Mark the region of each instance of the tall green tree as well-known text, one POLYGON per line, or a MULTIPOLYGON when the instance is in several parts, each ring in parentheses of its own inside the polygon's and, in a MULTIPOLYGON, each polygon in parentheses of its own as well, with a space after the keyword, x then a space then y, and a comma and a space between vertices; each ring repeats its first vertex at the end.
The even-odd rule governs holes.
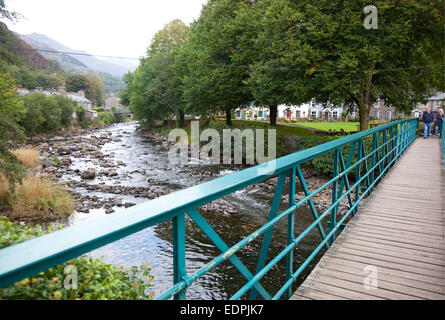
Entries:
POLYGON ((92 101, 93 105, 98 106, 103 105, 105 96, 103 84, 101 78, 96 74, 90 74, 86 77, 87 79, 87 86, 85 90, 85 92, 86 98, 92 101))
POLYGON ((415 103, 431 94, 431 89, 440 87, 443 83, 444 55, 444 1, 424 1, 410 0, 402 1, 322 0, 314 2, 309 0, 277 0, 271 2, 264 14, 263 29, 258 42, 262 44, 263 56, 252 69, 251 82, 261 89, 281 83, 283 101, 291 103, 299 103, 313 99, 318 101, 349 105, 359 112, 361 130, 367 129, 371 108, 379 98, 400 110, 409 111, 415 103), (374 5, 377 10, 376 28, 366 28, 364 22, 372 17, 363 9, 369 5, 374 5), (271 76, 271 70, 276 70, 280 76, 284 76, 282 82, 271 76))
POLYGON ((174 20, 169 23, 153 37, 152 41, 147 50, 147 57, 141 59, 141 63, 137 70, 132 74, 128 74, 124 79, 127 84, 127 88, 121 95, 124 104, 129 102, 130 108, 137 118, 142 119, 147 119, 152 126, 154 120, 161 119, 166 116, 171 115, 175 117, 177 126, 184 126, 185 105, 182 99, 182 81, 181 76, 175 68, 175 60, 178 53, 188 39, 190 31, 189 27, 179 20, 174 20))
POLYGON ((23 129, 17 124, 22 120, 26 113, 26 109, 22 100, 17 93, 17 90, 14 82, 8 74, 0 73, 0 143, 10 140, 19 141, 24 139, 23 129))
POLYGON ((248 106, 254 101, 249 88, 245 83, 248 78, 248 68, 235 66, 240 60, 238 53, 238 59, 234 59, 237 53, 239 37, 244 31, 234 26, 238 11, 245 6, 249 7, 252 2, 243 0, 211 0, 203 7, 200 17, 192 26, 192 33, 190 37, 190 41, 186 44, 184 54, 179 59, 179 63, 187 63, 188 69, 184 75, 184 97, 188 104, 194 108, 198 113, 204 114, 218 110, 226 112, 226 123, 231 126, 231 113, 235 108, 248 106))
POLYGON ((0 173, 8 179, 11 190, 14 188, 15 182, 20 181, 23 176, 24 172, 15 156, 6 148, 5 143, 10 140, 17 142, 21 142, 25 138, 23 130, 18 123, 25 117, 26 109, 22 100, 17 93, 17 90, 14 82, 11 78, 9 74, 0 73, 0 173))
POLYGON ((88 79, 85 75, 77 74, 69 74, 66 78, 65 83, 66 91, 71 92, 86 91, 89 85, 89 83, 88 79))

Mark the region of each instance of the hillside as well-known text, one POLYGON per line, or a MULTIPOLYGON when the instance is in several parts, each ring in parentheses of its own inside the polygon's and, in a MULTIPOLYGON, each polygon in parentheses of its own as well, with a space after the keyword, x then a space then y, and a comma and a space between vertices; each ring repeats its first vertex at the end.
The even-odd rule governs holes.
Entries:
POLYGON ((46 50, 44 51, 39 51, 39 53, 48 59, 58 62, 65 71, 69 73, 74 73, 87 74, 93 72, 93 71, 89 69, 86 65, 77 59, 68 54, 63 54, 51 52, 56 50, 51 47, 40 42, 19 34, 15 35, 19 37, 34 49, 37 50, 46 50))
POLYGON ((46 58, 37 52, 28 44, 20 38, 14 35, 4 23, 0 22, 0 61, 9 65, 21 65, 25 64, 33 68, 45 70, 54 73, 56 70, 55 65, 50 63, 46 58))
MULTIPOLYGON (((121 77, 129 71, 132 71, 137 67, 131 68, 127 62, 121 64, 113 60, 114 62, 107 61, 97 58, 93 56, 85 55, 67 55, 74 59, 79 61, 92 71, 98 73, 107 73, 113 76, 117 77, 121 77)), ((67 52, 71 52, 83 54, 89 54, 84 51, 74 50, 46 36, 42 34, 36 33, 31 33, 33 34, 24 35, 25 38, 32 40, 44 45, 57 51, 67 52)), ((42 53, 48 57, 49 57, 46 53, 42 53)))

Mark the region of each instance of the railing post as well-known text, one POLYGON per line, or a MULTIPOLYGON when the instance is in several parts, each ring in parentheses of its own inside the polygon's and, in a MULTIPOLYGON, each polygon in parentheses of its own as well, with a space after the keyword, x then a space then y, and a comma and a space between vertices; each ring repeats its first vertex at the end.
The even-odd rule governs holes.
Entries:
MULTIPOLYGON (((186 275, 185 245, 185 213, 181 213, 172 219, 173 226, 172 230, 173 234, 173 249, 174 283, 175 284, 183 280, 186 275)), ((184 288, 174 295, 174 300, 185 300, 186 296, 186 288, 184 288)))
MULTIPOLYGON (((295 203, 295 198, 296 176, 296 169, 294 166, 289 173, 289 195, 288 208, 292 207, 295 203)), ((289 214, 288 219, 287 243, 288 247, 294 240, 294 231, 295 211, 291 214, 289 214)), ((292 278, 293 270, 293 250, 290 250, 286 257, 286 281, 292 278)), ((286 292, 286 299, 290 299, 292 295, 292 285, 290 285, 286 292)))
MULTIPOLYGON (((339 161, 341 149, 339 148, 334 151, 333 176, 333 178, 337 177, 339 173, 339 161)), ((335 227, 336 223, 336 218, 338 207, 338 205, 337 205, 333 208, 332 209, 330 218, 329 231, 333 229, 335 227)), ((330 203, 334 204, 337 200, 337 193, 338 179, 337 179, 333 182, 332 191, 332 202, 330 203)), ((333 234, 331 239, 329 240, 331 246, 334 241, 335 237, 335 234, 333 234)))

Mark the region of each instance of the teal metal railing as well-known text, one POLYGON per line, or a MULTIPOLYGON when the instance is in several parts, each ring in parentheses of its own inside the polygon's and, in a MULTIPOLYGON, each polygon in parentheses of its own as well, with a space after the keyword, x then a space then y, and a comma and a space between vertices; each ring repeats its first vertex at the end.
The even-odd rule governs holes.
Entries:
POLYGON ((157 299, 186 299, 186 289, 200 277, 222 262, 229 260, 248 281, 230 299, 238 299, 244 296, 255 300, 259 295, 265 299, 291 298, 292 292, 292 285, 322 248, 328 248, 333 242, 337 233, 344 228, 346 220, 357 212, 358 204, 371 193, 376 185, 400 156, 416 138, 417 119, 407 119, 389 123, 317 146, 186 189, 147 202, 97 220, 74 226, 0 250, 0 287, 4 287, 25 278, 149 227, 172 219, 174 273, 172 287, 160 295, 157 299), (229 247, 198 211, 199 207, 248 186, 275 176, 278 177, 267 223, 235 245, 229 247), (187 274, 185 253, 186 214, 203 231, 222 253, 193 274, 187 274), (323 156, 333 156, 333 178, 315 190, 310 190, 303 175, 302 166, 314 159, 323 156), (316 227, 321 237, 320 243, 301 265, 294 266, 293 252, 303 238, 316 227), (284 258, 286 265, 286 275, 280 290, 272 295, 261 285, 261 280, 268 271, 284 258), (261 236, 263 236, 255 273, 251 273, 245 265, 237 256, 237 251, 261 236), (267 261, 268 255, 275 224, 282 220, 287 220, 287 246, 276 256, 267 261), (313 223, 299 235, 294 234, 295 211, 307 202, 314 218, 313 223), (318 212, 313 197, 328 187, 332 187, 331 206, 322 212, 318 212), (279 214, 279 206, 286 180, 288 180, 289 198, 288 208, 279 214), (346 198, 350 209, 342 216, 337 216, 339 203, 346 198), (297 178, 305 194, 303 199, 296 201, 295 194, 297 178), (322 222, 325 218, 329 220, 327 228, 324 228, 322 222))

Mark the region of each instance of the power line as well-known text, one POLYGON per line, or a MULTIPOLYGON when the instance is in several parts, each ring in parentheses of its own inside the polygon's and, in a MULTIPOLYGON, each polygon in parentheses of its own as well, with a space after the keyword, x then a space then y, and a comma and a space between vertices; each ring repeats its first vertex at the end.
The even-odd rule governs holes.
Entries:
MULTIPOLYGON (((299 69, 284 67, 282 67, 256 66, 260 69, 273 70, 279 70, 301 72, 306 72, 310 71, 311 73, 328 72, 357 73, 355 72, 391 72, 413 70, 423 69, 426 67, 432 65, 423 65, 425 66, 412 67, 398 68, 376 69, 352 69, 348 70, 342 69, 299 69)), ((39 49, 24 49, 27 50, 41 52, 61 54, 74 55, 108 58, 114 59, 131 60, 140 60, 140 58, 122 57, 116 56, 98 55, 86 53, 51 50, 39 49)), ((169 61, 182 64, 203 66, 212 67, 232 68, 243 69, 247 69, 253 67, 250 65, 232 65, 226 64, 208 63, 210 64, 196 62, 173 60, 169 61)))

